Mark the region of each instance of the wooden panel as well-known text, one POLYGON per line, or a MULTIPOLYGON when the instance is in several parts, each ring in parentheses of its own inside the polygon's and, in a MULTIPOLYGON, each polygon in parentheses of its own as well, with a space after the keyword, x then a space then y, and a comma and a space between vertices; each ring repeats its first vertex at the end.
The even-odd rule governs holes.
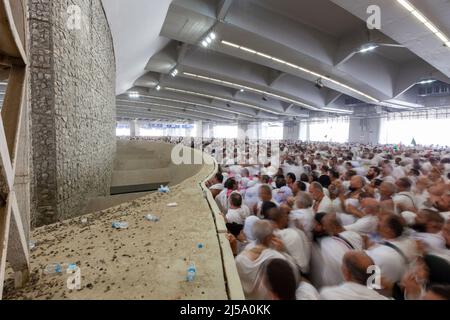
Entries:
POLYGON ((23 49, 25 46, 26 24, 25 26, 26 21, 22 18, 26 16, 26 10, 25 1, 23 0, 9 0, 9 2, 13 19, 17 32, 20 41, 20 45, 23 49))
POLYGON ((11 213, 8 244, 7 253, 7 260, 11 265, 14 271, 25 270, 29 270, 29 253, 27 241, 25 236, 24 229, 18 206, 16 197, 15 192, 11 192, 9 196, 11 204, 11 213))
POLYGON ((6 194, 12 190, 14 182, 14 174, 8 149, 3 123, 1 115, 0 116, 0 164, 1 170, 0 181, 1 193, 6 194))
POLYGON ((0 0, 0 37, 1 41, 0 48, 0 54, 2 54, 13 57, 19 57, 20 53, 15 43, 15 40, 10 30, 10 26, 4 0, 0 0))
POLYGON ((7 250, 8 246, 9 232, 12 204, 9 197, 6 206, 0 207, 0 299, 1 299, 3 291, 6 263, 7 250))
POLYGON ((9 0, 0 0, 0 38, 2 39, 2 43, 0 46, 0 52, 8 56, 16 58, 20 58, 23 63, 23 65, 27 63, 27 58, 25 49, 24 34, 22 39, 20 33, 25 33, 25 14, 21 19, 17 15, 14 20, 14 14, 18 15, 20 11, 24 12, 23 5, 21 0, 13 0, 12 2, 9 0), (19 6, 23 7, 21 10, 19 6), (14 11, 12 8, 14 5, 14 11))
POLYGON ((29 224, 29 183, 28 179, 29 169, 28 161, 19 161, 20 173, 17 186, 15 183, 15 165, 17 156, 19 151, 21 157, 28 157, 28 118, 22 119, 23 110, 26 91, 26 69, 27 59, 25 50, 26 46, 26 31, 25 0, 0 0, 0 64, 11 68, 8 80, 8 84, 0 117, 0 194, 1 198, 0 205, 0 300, 2 296, 4 282, 6 262, 8 260, 16 273, 15 275, 16 285, 21 285, 28 279, 29 271, 29 254, 27 238, 28 228, 24 228, 24 221, 29 224), (14 188, 16 187, 19 192, 20 202, 20 209, 28 212, 20 212, 14 188), (19 148, 21 140, 25 144, 19 148))
POLYGON ((1 113, 4 125, 5 134, 9 152, 13 166, 14 168, 15 157, 19 131, 20 129, 22 104, 24 93, 26 70, 24 67, 17 66, 13 66, 10 71, 10 75, 1 113))

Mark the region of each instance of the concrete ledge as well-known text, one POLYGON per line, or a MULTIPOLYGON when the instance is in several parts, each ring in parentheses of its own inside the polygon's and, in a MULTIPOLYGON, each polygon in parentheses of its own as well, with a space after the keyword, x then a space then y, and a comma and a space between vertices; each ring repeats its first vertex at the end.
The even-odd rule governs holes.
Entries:
MULTIPOLYGON (((206 200, 210 207, 216 225, 217 233, 221 250, 225 277, 226 279, 226 286, 230 300, 245 300, 245 296, 243 290, 230 244, 226 236, 227 230, 224 218, 220 213, 220 211, 211 193, 204 183, 214 176, 218 171, 218 165, 215 159, 208 155, 203 153, 203 156, 209 160, 214 161, 214 170, 200 185, 204 193, 206 200)), ((201 152, 201 151, 194 149, 194 152, 201 152)))

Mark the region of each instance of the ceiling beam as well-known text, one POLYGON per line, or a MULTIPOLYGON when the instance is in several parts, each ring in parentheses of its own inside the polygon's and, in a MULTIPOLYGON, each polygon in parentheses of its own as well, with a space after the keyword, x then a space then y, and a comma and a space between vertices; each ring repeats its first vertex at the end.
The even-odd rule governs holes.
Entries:
POLYGON ((236 118, 219 114, 200 110, 196 110, 191 107, 180 107, 165 105, 160 105, 152 103, 143 103, 142 102, 140 106, 135 105, 131 105, 124 102, 122 105, 122 103, 117 105, 118 109, 120 107, 133 108, 158 110, 163 111, 171 111, 165 109, 181 110, 178 112, 183 113, 188 111, 197 113, 202 115, 213 116, 219 118, 227 119, 231 120, 236 118))
POLYGON ((189 43, 184 43, 180 46, 179 51, 178 58, 177 60, 178 64, 181 64, 189 50, 191 49, 191 45, 187 44, 189 43))
POLYGON ((231 6, 233 2, 233 0, 220 0, 219 4, 217 8, 217 20, 221 21, 225 21, 225 19, 231 6))
MULTIPOLYGON (((192 118, 196 119, 197 120, 208 120, 213 119, 216 117, 210 117, 197 115, 189 112, 183 113, 168 111, 162 111, 160 112, 159 110, 155 111, 142 110, 124 110, 120 109, 119 108, 118 113, 123 114, 156 114, 162 116, 172 116, 179 119, 192 118)), ((231 121, 233 120, 223 119, 216 118, 219 121, 231 121)))

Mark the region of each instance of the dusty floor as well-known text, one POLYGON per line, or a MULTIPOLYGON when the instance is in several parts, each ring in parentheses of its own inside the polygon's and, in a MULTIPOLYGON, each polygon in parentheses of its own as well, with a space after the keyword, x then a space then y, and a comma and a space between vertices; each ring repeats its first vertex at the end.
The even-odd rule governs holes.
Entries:
POLYGON ((212 166, 205 166, 198 174, 173 188, 169 194, 154 193, 140 199, 106 210, 34 230, 30 238, 38 243, 31 253, 32 276, 28 286, 20 290, 15 290, 13 284, 13 275, 8 271, 4 292, 4 299, 227 299, 221 256, 213 219, 198 182, 204 179, 212 170, 212 166), (43 269, 48 263, 76 263, 81 269, 81 290, 68 290, 66 282, 70 275, 64 274, 52 276, 43 274, 43 269), (192 282, 186 282, 187 269, 190 261, 195 263, 197 270, 197 278, 192 282), (112 221, 125 221, 129 223, 128 229, 118 230, 112 228, 112 221), (160 222, 149 222, 143 218, 149 213, 159 216, 160 222), (171 208, 166 205, 172 202, 177 202, 179 206, 171 208), (87 218, 88 222, 84 225, 81 218, 87 218))

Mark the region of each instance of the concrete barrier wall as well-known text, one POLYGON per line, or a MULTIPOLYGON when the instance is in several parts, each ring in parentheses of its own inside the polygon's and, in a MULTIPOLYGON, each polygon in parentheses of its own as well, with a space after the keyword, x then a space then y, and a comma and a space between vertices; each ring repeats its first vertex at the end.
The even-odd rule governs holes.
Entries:
POLYGON ((205 179, 200 185, 204 193, 205 198, 209 205, 216 225, 217 233, 222 254, 222 258, 225 276, 227 282, 226 285, 229 297, 232 300, 245 300, 245 297, 240 279, 238 273, 233 253, 228 240, 225 236, 227 232, 225 221, 211 193, 204 183, 212 178, 218 171, 218 165, 215 159, 199 150, 194 149, 194 152, 201 153, 208 162, 213 160, 214 164, 214 170, 205 179))

